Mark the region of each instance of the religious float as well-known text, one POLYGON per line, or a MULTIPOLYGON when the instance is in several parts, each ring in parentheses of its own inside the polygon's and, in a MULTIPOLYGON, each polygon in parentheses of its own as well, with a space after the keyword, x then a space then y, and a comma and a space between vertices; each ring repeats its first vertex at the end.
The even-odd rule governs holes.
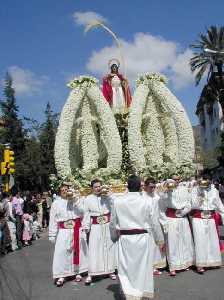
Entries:
POLYGON ((155 73, 145 73, 137 78, 132 97, 127 79, 119 73, 119 62, 116 58, 109 61, 110 73, 103 78, 103 85, 101 90, 99 81, 95 78, 90 76, 79 76, 69 82, 68 86, 71 90, 60 116, 59 126, 56 134, 55 151, 55 163, 57 171, 57 176, 51 176, 52 185, 64 179, 71 181, 84 194, 88 194, 90 181, 94 178, 100 178, 107 184, 111 185, 115 192, 123 191, 127 176, 133 172, 144 177, 152 176, 158 180, 177 174, 187 178, 194 174, 194 138, 191 124, 182 105, 166 86, 167 80, 165 76, 155 73))

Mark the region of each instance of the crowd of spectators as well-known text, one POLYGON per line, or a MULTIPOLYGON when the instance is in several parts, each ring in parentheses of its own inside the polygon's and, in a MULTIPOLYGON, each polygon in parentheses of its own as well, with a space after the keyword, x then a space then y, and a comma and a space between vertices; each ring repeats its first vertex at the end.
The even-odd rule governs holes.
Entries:
POLYGON ((21 249, 23 247, 32 245, 32 241, 37 240, 40 236, 44 229, 48 227, 49 223, 49 217, 50 209, 52 202, 52 198, 51 191, 47 191, 49 192, 37 193, 25 192, 24 194, 17 192, 10 194, 3 192, 1 193, 0 197, 0 255, 4 255, 10 252, 21 249))

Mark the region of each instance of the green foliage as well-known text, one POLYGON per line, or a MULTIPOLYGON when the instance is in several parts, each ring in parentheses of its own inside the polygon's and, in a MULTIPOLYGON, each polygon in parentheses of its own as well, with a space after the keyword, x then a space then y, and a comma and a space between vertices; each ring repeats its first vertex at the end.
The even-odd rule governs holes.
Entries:
POLYGON ((141 170, 139 175, 144 178, 151 177, 158 181, 167 179, 172 177, 173 174, 180 175, 183 179, 187 179, 195 175, 195 167, 192 163, 186 162, 182 162, 181 164, 177 165, 176 165, 171 162, 166 162, 168 163, 163 163, 162 165, 158 165, 156 164, 152 166, 148 166, 144 168, 141 170))
POLYGON ((16 168, 15 179, 18 185, 21 186, 24 174, 24 165, 23 160, 25 149, 25 133, 22 122, 18 116, 18 107, 16 104, 15 92, 12 85, 12 80, 8 72, 6 75, 4 87, 4 100, 1 100, 0 105, 2 113, 1 117, 4 124, 4 128, 1 131, 0 139, 0 143, 5 144, 10 144, 11 147, 15 154, 15 162, 16 168))
POLYGON ((220 146, 218 150, 219 150, 219 155, 217 159, 219 163, 219 165, 223 167, 224 165, 224 132, 222 131, 220 135, 221 140, 220 142, 220 146))
POLYGON ((15 92, 12 86, 12 80, 9 74, 7 72, 6 76, 4 90, 4 94, 5 100, 0 101, 0 105, 2 113, 2 119, 4 123, 4 128, 1 133, 0 142, 4 144, 5 143, 9 143, 14 151, 17 158, 19 159, 22 151, 24 150, 25 144, 25 138, 22 121, 18 117, 18 106, 16 105, 15 92))
POLYGON ((42 164, 41 172, 42 184, 47 188, 49 188, 49 175, 51 174, 55 174, 56 172, 55 164, 54 159, 54 153, 55 137, 58 124, 58 115, 54 114, 53 113, 51 109, 50 103, 47 103, 47 106, 45 112, 45 122, 41 125, 39 134, 39 138, 41 157, 41 166, 42 164))
POLYGON ((15 92, 13 88, 13 84, 12 79, 8 73, 6 75, 4 90, 4 99, 0 103, 2 114, 1 118, 4 123, 4 128, 1 128, 0 135, 0 143, 3 144, 9 143, 12 149, 15 153, 15 166, 16 170, 15 175, 15 182, 18 189, 23 190, 32 190, 41 191, 49 188, 49 175, 56 172, 54 164, 54 149, 55 135, 58 122, 58 115, 52 113, 50 105, 48 102, 45 113, 46 119, 44 123, 40 124, 35 120, 27 118, 23 119, 28 123, 29 127, 25 129, 22 121, 18 116, 18 107, 16 103, 15 92))
POLYGON ((190 60, 190 65, 192 72, 197 71, 195 78, 196 84, 197 86, 207 70, 211 76, 212 75, 214 66, 217 66, 219 74, 222 76, 222 68, 224 61, 223 48, 224 50, 224 27, 211 26, 208 30, 206 34, 199 33, 199 38, 196 43, 191 45, 191 48, 194 49, 194 56, 190 60), (208 55, 205 51, 205 49, 209 49, 209 50, 218 52, 220 53, 213 53, 212 55, 208 55))
POLYGON ((130 156, 128 146, 128 117, 129 113, 125 113, 127 114, 115 114, 115 118, 117 126, 121 140, 122 144, 122 162, 121 169, 123 174, 126 174, 126 176, 130 173, 132 168, 131 167, 130 156))

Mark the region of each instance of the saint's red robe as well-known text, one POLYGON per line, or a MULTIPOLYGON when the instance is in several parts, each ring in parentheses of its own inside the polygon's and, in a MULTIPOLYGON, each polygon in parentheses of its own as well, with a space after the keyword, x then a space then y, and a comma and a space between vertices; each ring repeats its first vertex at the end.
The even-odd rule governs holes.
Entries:
MULTIPOLYGON (((113 93, 111 81, 113 76, 110 74, 109 74, 103 78, 103 85, 102 92, 105 98, 111 107, 113 106, 113 93)), ((124 92, 125 103, 126 107, 130 107, 132 101, 131 94, 129 86, 125 87, 121 84, 123 92, 124 92)), ((125 80, 123 76, 119 73, 115 74, 120 78, 121 82, 125 80)))

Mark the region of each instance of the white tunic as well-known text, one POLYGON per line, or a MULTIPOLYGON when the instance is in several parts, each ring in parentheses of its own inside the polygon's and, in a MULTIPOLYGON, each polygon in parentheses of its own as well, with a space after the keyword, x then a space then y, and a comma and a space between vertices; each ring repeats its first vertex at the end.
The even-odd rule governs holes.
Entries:
POLYGON ((84 229, 89 230, 89 250, 88 269, 88 273, 90 276, 97 275, 110 274, 114 272, 116 264, 115 251, 115 245, 111 239, 109 227, 109 222, 104 224, 92 224, 92 220, 91 216, 101 216, 107 214, 111 212, 111 206, 112 198, 108 197, 102 197, 92 194, 87 196, 85 200, 85 212, 84 216, 83 225, 84 229))
POLYGON ((117 197, 114 201, 114 206, 112 215, 111 226, 112 231, 120 230, 143 229, 147 230, 147 233, 131 235, 120 235, 118 242, 118 274, 122 289, 126 299, 134 299, 136 300, 152 298, 154 293, 153 272, 153 264, 154 246, 152 246, 154 239, 159 243, 163 242, 163 236, 160 225, 157 220, 153 218, 152 207, 147 199, 143 197, 141 193, 135 192, 130 192, 123 196, 117 197))
POLYGON ((49 239, 52 241, 56 240, 53 262, 53 278, 57 278, 70 276, 87 271, 87 262, 88 252, 86 239, 86 235, 81 228, 79 233, 80 238, 79 244, 80 248, 79 257, 79 267, 73 264, 74 251, 73 246, 74 229, 62 229, 58 228, 58 222, 72 220, 83 216, 83 203, 82 198, 75 203, 72 201, 66 200, 58 196, 51 206, 50 214, 49 233, 49 239))
MULTIPOLYGON (((192 224, 195 244, 196 264, 197 267, 206 267, 221 266, 222 262, 218 236, 216 227, 215 222, 213 218, 196 218, 192 217, 192 224)), ((199 187, 195 187, 192 192, 192 210, 196 209, 204 212, 204 216, 206 217, 206 211, 218 211, 221 215, 224 221, 224 207, 219 197, 219 192, 213 187, 206 189, 200 189, 199 187)))
POLYGON ((166 233, 167 249, 167 257, 170 271, 185 269, 192 265, 194 261, 194 248, 193 241, 188 219, 185 215, 190 212, 191 208, 191 199, 190 194, 186 186, 179 186, 172 191, 161 194, 161 201, 159 202, 160 208, 160 222, 163 226, 166 233), (167 217, 166 214, 166 208, 171 208, 180 210, 179 217, 175 218, 167 217))
MULTIPOLYGON (((154 255, 153 262, 154 268, 165 268, 166 266, 166 255, 160 251, 159 247, 155 242, 155 240, 153 240, 154 251, 154 255)), ((150 195, 150 194, 144 192, 143 194, 152 206, 152 211, 155 218, 157 218, 158 222, 159 222, 160 213, 159 209, 159 205, 160 197, 159 195, 155 193, 150 195)))
POLYGON ((112 109, 114 113, 122 113, 124 112, 125 104, 125 99, 123 90, 121 85, 121 81, 119 77, 117 75, 113 75, 111 82, 112 86, 113 96, 113 105, 112 109))

